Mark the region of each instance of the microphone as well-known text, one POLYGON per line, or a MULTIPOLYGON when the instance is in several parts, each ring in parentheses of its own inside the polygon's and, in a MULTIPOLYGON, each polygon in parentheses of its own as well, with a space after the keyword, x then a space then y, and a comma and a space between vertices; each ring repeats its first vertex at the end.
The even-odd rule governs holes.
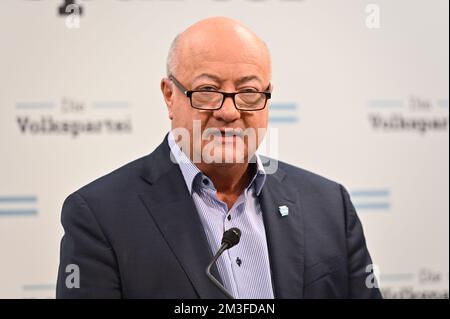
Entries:
POLYGON ((222 285, 211 273, 211 268, 224 251, 238 244, 240 240, 241 232, 238 228, 232 228, 224 232, 222 239, 221 245, 219 249, 215 255, 212 260, 208 265, 206 269, 206 274, 215 286, 220 290, 230 299, 235 299, 222 285))

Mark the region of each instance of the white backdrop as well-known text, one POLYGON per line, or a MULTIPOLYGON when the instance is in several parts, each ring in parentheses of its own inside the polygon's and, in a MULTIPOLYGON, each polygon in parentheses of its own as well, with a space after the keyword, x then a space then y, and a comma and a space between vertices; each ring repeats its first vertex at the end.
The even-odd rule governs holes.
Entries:
POLYGON ((63 0, 1 0, 0 6, 0 298, 53 298, 59 258, 59 244, 63 231, 59 221, 62 202, 67 195, 92 180, 136 158, 149 153, 159 144, 169 127, 169 121, 158 83, 165 72, 165 60, 168 48, 175 35, 197 20, 210 16, 224 15, 243 21, 266 41, 272 53, 274 93, 271 108, 270 126, 280 128, 279 158, 342 183, 348 188, 362 220, 369 249, 381 272, 380 281, 386 298, 448 297, 449 277, 449 133, 448 129, 449 63, 449 3, 445 0, 384 0, 376 1, 354 0, 339 1, 309 0, 171 0, 77 0, 83 9, 78 28, 73 28, 77 21, 57 14, 63 0))

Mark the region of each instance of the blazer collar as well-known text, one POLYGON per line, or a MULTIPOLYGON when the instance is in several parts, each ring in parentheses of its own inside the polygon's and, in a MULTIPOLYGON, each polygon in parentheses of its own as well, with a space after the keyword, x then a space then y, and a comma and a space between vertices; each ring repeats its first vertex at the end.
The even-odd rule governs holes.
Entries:
MULTIPOLYGON (((292 185, 286 173, 279 166, 275 172, 267 175, 266 182, 259 197, 266 232, 275 298, 279 298, 290 299, 303 297, 304 273, 305 254, 304 247, 304 230, 303 213, 301 207, 300 193, 298 193, 296 185, 292 185), (279 208, 287 205, 289 214, 283 217, 279 208)), ((272 166, 274 160, 270 159, 272 166)))
MULTIPOLYGON (((146 192, 139 195, 150 215, 159 229, 164 239, 175 255, 200 298, 212 298, 216 299, 227 298, 222 292, 210 282, 205 273, 206 268, 213 256, 210 248, 194 203, 190 195, 178 166, 171 161, 166 136, 164 140, 155 151, 146 158, 141 176, 150 185, 146 192)), ((220 281, 222 281, 215 266, 211 273, 220 281)))

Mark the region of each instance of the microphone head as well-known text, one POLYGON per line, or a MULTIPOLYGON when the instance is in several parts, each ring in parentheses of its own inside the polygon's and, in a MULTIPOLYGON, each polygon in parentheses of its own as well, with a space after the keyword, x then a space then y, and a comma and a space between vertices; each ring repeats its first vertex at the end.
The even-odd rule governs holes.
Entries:
POLYGON ((225 249, 228 249, 238 244, 240 240, 241 232, 239 229, 234 227, 224 232, 221 245, 222 244, 227 244, 227 248, 225 249))

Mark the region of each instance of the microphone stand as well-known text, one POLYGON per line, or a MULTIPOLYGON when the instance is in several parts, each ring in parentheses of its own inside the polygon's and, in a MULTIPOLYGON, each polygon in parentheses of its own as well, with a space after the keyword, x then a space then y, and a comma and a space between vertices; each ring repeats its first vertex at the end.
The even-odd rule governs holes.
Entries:
POLYGON ((219 290, 229 299, 235 299, 223 286, 211 273, 211 268, 213 265, 224 251, 228 248, 228 243, 223 243, 217 252, 212 260, 208 265, 206 269, 206 274, 208 277, 219 290))

